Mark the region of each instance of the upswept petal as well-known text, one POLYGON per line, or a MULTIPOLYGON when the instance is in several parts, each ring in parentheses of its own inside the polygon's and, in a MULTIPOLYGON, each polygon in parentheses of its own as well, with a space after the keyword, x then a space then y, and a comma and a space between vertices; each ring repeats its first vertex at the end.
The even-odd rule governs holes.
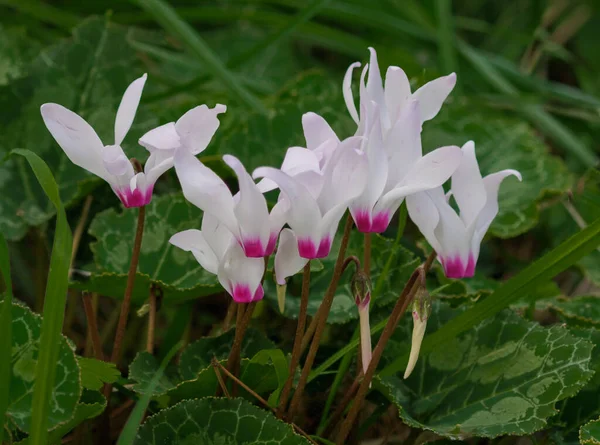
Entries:
POLYGON ((406 196, 406 202, 407 208, 410 218, 428 242, 439 255, 443 255, 443 249, 441 244, 436 235, 435 231, 440 221, 440 217, 439 212, 434 202, 426 191, 406 196))
MULTIPOLYGON (((308 171, 320 172, 319 159, 314 151, 301 147, 290 147, 286 152, 281 168, 282 171, 293 177, 308 171)), ((276 183, 264 177, 257 185, 259 190, 263 193, 276 189, 278 187, 276 183)))
POLYGON ((400 67, 394 66, 389 66, 386 73, 384 93, 386 106, 388 111, 390 122, 392 126, 396 122, 401 111, 411 96, 411 91, 409 79, 405 73, 400 67))
POLYGON ((421 134, 421 126, 419 104, 417 100, 410 100, 403 108, 395 122, 387 133, 384 142, 384 149, 389 158, 389 172, 385 189, 386 192, 395 187, 405 176, 417 160, 422 157, 421 134))
POLYGON ((308 112, 302 115, 302 123, 303 131, 308 150, 314 150, 328 140, 332 139, 339 143, 339 139, 336 134, 326 120, 321 116, 313 112, 308 112))
POLYGON ((171 122, 152 129, 144 134, 137 142, 151 152, 159 150, 168 151, 174 150, 180 146, 180 138, 176 130, 175 123, 171 122))
POLYGON ((498 201, 498 193, 500 185, 504 179, 510 176, 514 176, 520 181, 522 181, 522 177, 519 171, 508 169, 487 175, 483 180, 486 196, 485 206, 481 210, 477 217, 473 243, 478 246, 481 242, 491 223, 496 216, 499 210, 498 201))
MULTIPOLYGON (((374 48, 369 47, 370 57, 367 82, 366 83, 366 90, 370 101, 374 102, 378 105, 381 116, 382 123, 385 127, 389 127, 390 123, 386 106, 382 79, 377 58, 377 54, 374 48)), ((362 103, 362 96, 361 101, 362 103)))
POLYGON ((209 108, 205 105, 198 106, 188 111, 176 122, 175 127, 178 134, 181 140, 181 145, 186 146, 193 154, 197 154, 205 150, 219 127, 220 123, 218 115, 226 112, 227 106, 220 104, 216 104, 214 108, 209 108))
POLYGON ((456 146, 448 146, 439 148, 429 153, 415 162, 400 184, 382 196, 375 206, 375 212, 379 212, 388 211, 391 215, 396 211, 405 197, 411 194, 427 190, 433 189, 442 185, 454 172, 460 163, 462 154, 460 148, 456 146))
POLYGON ((234 238, 230 230, 218 219, 214 216, 208 213, 203 213, 201 229, 204 235, 206 240, 218 259, 221 260, 224 256, 226 251, 229 247, 234 238))
POLYGON ((174 161, 175 169, 184 195, 187 200, 205 212, 213 215, 219 219, 232 233, 238 240, 240 236, 237 221, 234 211, 234 201, 230 190, 220 177, 210 169, 204 165, 188 150, 176 150, 174 161))
POLYGON ((299 272, 306 264, 308 259, 300 257, 298 250, 298 241, 293 231, 288 228, 284 228, 279 235, 279 242, 275 256, 274 265, 276 281, 279 285, 285 285, 287 278, 299 272))
POLYGON ((344 100, 350 115, 357 125, 359 122, 359 117, 357 109, 355 103, 351 85, 352 81, 353 70, 356 68, 361 66, 361 62, 355 62, 350 65, 345 74, 343 81, 343 94, 344 100))
POLYGON ((115 145, 121 145, 133 122, 141 97, 144 86, 147 78, 147 74, 144 75, 132 82, 125 91, 116 114, 115 125, 115 145))
POLYGON ((119 145, 112 145, 110 146, 105 146, 102 153, 103 161, 105 169, 112 175, 117 176, 126 176, 128 180, 134 175, 134 170, 129 159, 128 159, 123 150, 119 145))
POLYGON ((323 174, 324 178, 324 184, 318 199, 318 203, 322 215, 328 210, 341 203, 349 204, 349 202, 360 195, 364 190, 367 184, 368 174, 368 162, 366 154, 357 149, 363 139, 360 137, 350 137, 341 142, 335 151, 330 163, 327 165, 323 174))
POLYGON ((315 200, 308 189, 297 180, 280 170, 270 167, 259 167, 253 173, 253 178, 260 178, 264 177, 276 182, 290 204, 288 215, 288 223, 296 235, 299 240, 310 240, 314 243, 319 243, 319 238, 315 230, 318 226, 321 219, 321 213, 315 200))
POLYGON ((460 210, 460 216, 467 228, 475 222, 480 212, 486 204, 486 192, 483 181, 475 154, 475 147, 473 141, 468 141, 461 149, 463 155, 460 164, 452 177, 451 191, 460 210))
POLYGON ((167 151, 158 150, 151 153, 144 166, 144 170, 148 183, 149 184, 154 185, 160 176, 172 167, 173 167, 174 163, 173 155, 167 151))
POLYGON ((59 104, 51 103, 46 103, 41 106, 41 114, 45 124, 51 134, 70 160, 76 165, 100 177, 110 183, 111 179, 109 174, 104 167, 103 156, 103 144, 93 128, 81 117, 75 113, 59 104))
POLYGON ((204 235, 200 230, 190 229, 175 234, 169 239, 169 243, 181 249, 192 253, 202 268, 215 275, 218 273, 219 263, 219 259, 208 243, 204 235))
POLYGON ((220 283, 230 294, 237 303, 247 303, 254 301, 261 300, 264 295, 264 291, 262 287, 261 282, 264 271, 264 262, 262 258, 248 258, 240 246, 237 242, 232 242, 226 251, 218 269, 218 278, 220 283))
POLYGON ((265 256, 270 236, 270 228, 269 213, 265 198, 256 185, 240 161, 235 157, 231 155, 224 155, 223 160, 229 167, 233 169, 238 179, 239 187, 239 198, 234 207, 234 212, 237 219, 240 230, 240 240, 247 256, 252 257, 261 257, 265 256))
POLYGON ((456 84, 456 73, 452 73, 449 75, 438 78, 431 81, 424 85, 413 93, 412 97, 420 102, 421 122, 428 121, 437 115, 440 110, 442 105, 456 84))

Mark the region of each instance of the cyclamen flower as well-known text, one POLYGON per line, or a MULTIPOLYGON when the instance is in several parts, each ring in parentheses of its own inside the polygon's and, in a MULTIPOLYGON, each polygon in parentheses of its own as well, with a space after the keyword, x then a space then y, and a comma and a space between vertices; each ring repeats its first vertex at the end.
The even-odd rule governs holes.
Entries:
POLYGON ((380 233, 386 230, 393 215, 405 197, 413 193, 437 187, 443 184, 459 165, 461 155, 458 146, 443 147, 423 156, 420 135, 423 122, 432 118, 439 112, 442 104, 456 83, 455 74, 429 82, 412 95, 407 75, 398 67, 388 67, 384 88, 374 48, 369 48, 371 54, 370 63, 362 71, 360 82, 360 117, 357 111, 351 87, 352 71, 361 64, 357 62, 350 66, 344 79, 344 97, 350 114, 358 125, 357 134, 368 138, 363 146, 369 158, 369 177, 368 184, 362 195, 349 206, 358 231, 380 233), (365 76, 368 71, 368 77, 365 85, 365 76))
POLYGON ((408 196, 407 207, 410 217, 437 253, 438 257, 444 268, 446 276, 450 278, 473 277, 480 249, 480 244, 491 223, 499 211, 498 194, 500 183, 507 177, 512 175, 522 180, 519 171, 508 169, 493 173, 483 178, 476 159, 474 143, 470 140, 462 148, 463 156, 460 166, 452 176, 451 191, 445 196, 442 187, 408 196), (448 201, 453 195, 461 214, 455 211, 448 201))
POLYGON ((201 231, 193 229, 180 232, 172 236, 169 241, 173 245, 187 251, 191 252, 203 268, 209 272, 218 276, 219 281, 223 287, 233 298, 238 303, 246 303, 263 299, 264 292, 261 282, 264 271, 264 261, 259 258, 248 258, 237 241, 231 233, 229 229, 216 218, 208 213, 204 213, 202 221, 201 231))
POLYGON ((45 125, 67 156, 72 162, 107 181, 115 193, 126 207, 140 207, 150 202, 154 185, 159 176, 163 174, 172 165, 152 154, 146 163, 144 171, 136 174, 132 165, 120 146, 131 126, 135 116, 147 75, 145 74, 130 84, 124 94, 116 114, 115 125, 115 138, 114 145, 104 145, 92 127, 80 116, 59 104, 49 103, 41 105, 41 112, 45 125))
POLYGON ((205 212, 211 214, 229 229, 248 257, 262 257, 270 255, 274 250, 278 234, 285 223, 285 206, 277 204, 269 214, 265 198, 239 160, 232 155, 226 155, 222 158, 234 171, 237 176, 239 184, 239 193, 233 196, 226 184, 218 175, 200 162, 189 150, 178 149, 174 158, 175 169, 181 185, 185 198, 205 212))
POLYGON ((349 138, 337 145, 322 174, 314 171, 307 171, 294 177, 278 169, 267 167, 260 167, 252 173, 255 178, 268 178, 278 185, 282 192, 277 205, 286 210, 286 220, 296 236, 299 255, 305 259, 324 258, 329 254, 332 242, 340 220, 350 202, 363 192, 367 179, 367 161, 365 155, 358 148, 360 141, 356 138, 349 138))

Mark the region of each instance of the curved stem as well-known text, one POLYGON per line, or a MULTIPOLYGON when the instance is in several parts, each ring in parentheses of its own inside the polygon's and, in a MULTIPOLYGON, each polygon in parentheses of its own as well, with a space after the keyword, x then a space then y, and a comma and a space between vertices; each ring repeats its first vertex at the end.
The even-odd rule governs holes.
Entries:
POLYGON ((122 304, 111 356, 111 362, 116 364, 119 359, 126 328, 130 308, 131 300, 139 259, 144 227, 145 217, 145 206, 139 207, 136 232, 130 265, 124 297, 122 304))
POLYGON ((299 362, 302 350, 301 347, 306 321, 306 315, 309 297, 310 281, 310 259, 304 267, 300 308, 293 347, 289 370, 289 374, 282 390, 278 407, 278 413, 282 416, 285 412, 295 373, 296 368, 299 362))
POLYGON ((353 223, 352 217, 348 215, 346 222, 342 239, 332 278, 320 307, 317 313, 314 336, 302 370, 298 385, 290 403, 289 413, 288 417, 292 421, 298 407, 302 394, 307 383, 308 376, 312 368, 318 350, 321 337, 325 329, 329 313, 341 275, 347 247, 353 223))
POLYGON ((366 274, 370 277, 371 265, 371 248, 372 242, 371 237, 371 233, 364 233, 364 243, 363 262, 364 270, 366 274))

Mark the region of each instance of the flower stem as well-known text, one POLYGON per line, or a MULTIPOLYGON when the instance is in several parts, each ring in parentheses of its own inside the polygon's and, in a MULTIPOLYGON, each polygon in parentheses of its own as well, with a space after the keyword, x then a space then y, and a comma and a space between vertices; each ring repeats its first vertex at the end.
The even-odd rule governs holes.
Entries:
MULTIPOLYGON (((332 432, 339 421, 342 417, 347 407, 350 403, 354 397, 359 387, 360 379, 356 377, 350 387, 346 392, 344 396, 338 405, 336 409, 330 418, 326 421, 325 426, 323 433, 318 435, 325 438, 329 437, 332 432)), ((360 373, 359 376, 363 376, 360 373)))
POLYGON ((306 319, 306 315, 309 297, 310 279, 310 259, 304 267, 303 274, 302 288, 300 308, 293 347, 289 370, 289 374, 282 390, 279 402, 278 411, 280 415, 284 415, 287 405, 288 399, 292 386, 296 368, 300 360, 302 339, 304 334, 306 319))
POLYGON ((92 341, 92 345, 96 359, 104 361, 104 356, 102 348, 102 344, 99 333, 98 328, 95 310, 94 309, 91 296, 88 292, 83 292, 82 297, 84 305, 85 313, 87 321, 89 335, 92 341))
POLYGON ((152 285, 150 289, 149 304, 148 324, 147 339, 147 344, 146 349, 148 353, 153 354, 154 348, 154 337, 156 321, 157 305, 157 294, 161 294, 162 290, 154 285, 152 285))
POLYGON ((424 286, 425 276, 436 256, 434 251, 427 259, 423 265, 416 269, 406 284, 391 314, 379 340, 373 352, 372 358, 349 412, 340 429, 336 442, 337 445, 343 445, 362 406, 365 399, 378 364, 382 356, 384 348, 391 337, 401 317, 414 297, 419 287, 424 286))
POLYGON ((346 251, 353 223, 352 217, 348 215, 345 226, 337 259, 335 264, 332 278, 316 316, 315 329, 314 335, 298 384, 291 401, 288 415, 288 419, 292 420, 297 410, 302 394, 307 383, 308 376, 312 368, 318 350, 321 337, 325 329, 329 313, 343 269, 346 251))
POLYGON ((130 265, 124 297, 122 304, 111 356, 111 362, 117 364, 120 356, 129 313, 132 294, 138 265, 144 227, 145 217, 145 206, 139 207, 136 232, 130 265))

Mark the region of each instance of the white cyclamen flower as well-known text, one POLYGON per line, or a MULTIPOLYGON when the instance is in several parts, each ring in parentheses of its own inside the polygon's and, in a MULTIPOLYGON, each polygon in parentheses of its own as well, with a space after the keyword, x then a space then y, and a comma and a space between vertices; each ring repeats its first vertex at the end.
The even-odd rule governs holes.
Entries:
POLYGON ((168 242, 186 251, 191 252, 203 268, 209 272, 218 276, 219 281, 224 288, 233 298, 237 303, 246 303, 263 299, 264 292, 261 282, 264 271, 264 261, 259 258, 251 258, 247 257, 238 242, 233 236, 228 228, 208 212, 203 215, 201 231, 193 229, 180 232, 172 236, 168 242))
POLYGON ((512 175, 521 180, 519 171, 508 169, 493 173, 483 178, 476 159, 474 143, 470 140, 462 148, 463 156, 460 166, 452 176, 451 192, 445 195, 442 187, 408 196, 407 207, 410 217, 437 253, 438 257, 444 268, 446 276, 450 278, 460 278, 473 276, 479 254, 481 241, 498 212, 498 193, 501 182, 507 177, 512 175), (458 215, 448 201, 450 197, 454 198, 460 211, 458 215))
POLYGON ((123 96, 116 115, 114 132, 115 140, 113 145, 104 145, 92 127, 80 116, 59 104, 47 103, 42 105, 41 112, 45 125, 67 156, 72 162, 107 181, 115 193, 126 207, 137 207, 145 205, 150 202, 154 185, 159 176, 172 166, 164 162, 158 162, 151 157, 146 164, 144 171, 136 174, 132 165, 122 149, 121 145, 133 122, 147 76, 145 74, 129 85, 123 96))
POLYGON ((270 255, 274 250, 278 235, 285 222, 285 206, 277 204, 269 214, 265 198, 239 160, 232 155, 226 155, 222 158, 228 166, 232 168, 237 176, 239 184, 239 192, 234 197, 226 184, 218 175, 199 161, 189 150, 179 149, 175 155, 174 161, 176 173, 180 182, 185 198, 206 213, 210 213, 229 229, 248 257, 262 257, 270 255))
POLYGON ((293 177, 281 170, 269 167, 260 167, 252 173, 255 178, 266 178, 277 184, 281 190, 278 206, 286 209, 286 220, 296 236, 299 255, 303 258, 310 259, 326 257, 330 252, 332 242, 340 220, 351 201, 362 193, 366 185, 368 167, 366 157, 358 148, 360 141, 356 138, 348 138, 336 147, 322 174, 314 171, 306 171, 293 177))

